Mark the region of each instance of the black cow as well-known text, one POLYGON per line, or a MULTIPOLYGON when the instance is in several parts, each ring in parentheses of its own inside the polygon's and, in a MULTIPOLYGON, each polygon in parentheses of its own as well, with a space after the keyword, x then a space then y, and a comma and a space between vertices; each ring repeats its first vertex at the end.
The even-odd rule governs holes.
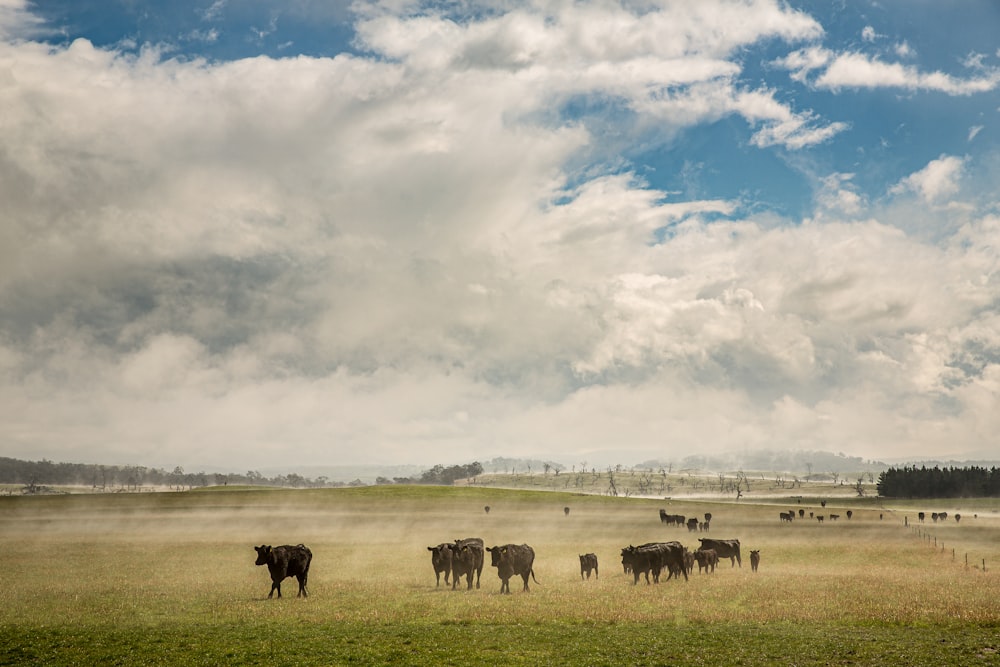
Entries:
POLYGON ((714 549, 706 549, 702 548, 695 551, 693 554, 695 560, 698 564, 700 573, 704 570, 707 574, 710 570, 713 574, 718 563, 718 557, 714 549))
POLYGON ((653 583, 658 583, 662 569, 666 568, 668 572, 668 580, 675 575, 683 575, 687 580, 687 572, 684 562, 684 548, 680 543, 674 541, 665 543, 648 543, 636 547, 631 545, 621 550, 623 566, 631 569, 634 577, 634 585, 638 583, 640 575, 644 575, 648 585, 651 573, 653 583))
POLYGON ((452 570, 452 552, 450 543, 443 543, 436 546, 428 546, 427 549, 432 552, 432 565, 436 574, 437 587, 439 585, 442 572, 447 586, 449 583, 449 577, 452 570))
POLYGON ((307 597, 307 585, 308 573, 312 557, 311 551, 301 543, 295 546, 285 545, 274 547, 266 545, 254 548, 257 553, 256 566, 267 565, 272 581, 272 585, 268 598, 272 598, 275 591, 282 597, 280 584, 285 578, 296 577, 299 584, 298 596, 307 597))
POLYGON ((719 559, 730 557, 732 567, 734 567, 738 561, 742 568, 740 548, 740 543, 738 539, 729 540, 725 540, 705 538, 699 538, 702 549, 714 549, 719 559))
POLYGON ((596 578, 598 578, 598 563, 597 556, 593 552, 579 556, 581 569, 581 579, 583 579, 585 573, 588 580, 592 569, 596 578))
POLYGON ((501 580, 501 593, 510 593, 509 582, 510 578, 516 575, 521 576, 523 580, 523 591, 529 591, 529 576, 537 583, 533 570, 533 563, 535 556, 534 550, 527 544, 518 545, 511 544, 489 548, 492 558, 491 565, 497 568, 498 576, 501 580))
POLYGON ((699 528, 699 523, 697 519, 692 517, 687 520, 687 527, 690 532, 697 532, 699 528))
POLYGON ((472 589, 473 574, 475 577, 477 590, 480 586, 480 579, 484 561, 484 541, 480 538, 467 538, 460 540, 456 540, 453 544, 449 545, 452 553, 452 586, 455 591, 461 577, 466 575, 468 591, 472 589))
POLYGON ((752 550, 750 553, 750 559, 751 567, 753 572, 757 572, 760 560, 760 554, 759 550, 752 550))

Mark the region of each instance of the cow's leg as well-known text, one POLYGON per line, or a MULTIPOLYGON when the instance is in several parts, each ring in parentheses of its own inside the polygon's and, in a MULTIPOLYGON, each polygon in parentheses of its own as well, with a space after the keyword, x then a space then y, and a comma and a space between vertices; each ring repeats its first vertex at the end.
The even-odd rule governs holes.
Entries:
POLYGON ((274 581, 272 584, 271 590, 269 596, 269 600, 273 595, 276 590, 279 598, 283 597, 281 595, 280 582, 274 581))
POLYGON ((529 573, 525 573, 522 575, 524 584, 523 585, 523 591, 528 592, 529 590, 529 586, 528 582, 529 578, 529 573))
POLYGON ((299 591, 297 597, 308 597, 307 588, 306 589, 308 574, 306 573, 298 576, 299 586, 299 591))
POLYGON ((598 568, 595 564, 594 571, 594 573, 595 579, 599 578, 598 568))

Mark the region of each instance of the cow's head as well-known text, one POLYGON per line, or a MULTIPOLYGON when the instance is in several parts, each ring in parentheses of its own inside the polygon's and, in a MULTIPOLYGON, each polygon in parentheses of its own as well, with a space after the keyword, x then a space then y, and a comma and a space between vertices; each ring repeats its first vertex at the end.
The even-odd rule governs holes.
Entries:
POLYGON ((494 546, 487 549, 491 554, 491 566, 499 566, 502 556, 506 549, 505 547, 494 546))
POLYGON ((262 545, 261 547, 253 547, 257 553, 257 557, 255 565, 266 565, 270 560, 272 549, 271 545, 262 545))

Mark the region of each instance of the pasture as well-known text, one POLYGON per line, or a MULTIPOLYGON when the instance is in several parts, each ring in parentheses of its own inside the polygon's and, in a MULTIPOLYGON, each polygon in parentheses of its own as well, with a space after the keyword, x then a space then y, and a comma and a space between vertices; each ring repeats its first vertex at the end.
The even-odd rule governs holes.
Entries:
POLYGON ((0 663, 61 665, 250 664, 285 665, 388 664, 458 665, 478 660, 509 665, 682 665, 999 664, 1000 652, 1000 522, 996 499, 884 504, 872 499, 839 499, 824 509, 809 499, 782 501, 658 500, 480 488, 382 486, 323 490, 204 489, 193 492, 0 498, 0 532, 5 537, 0 609, 0 663), (477 535, 488 544, 527 543, 534 546, 536 578, 527 594, 513 578, 510 595, 499 595, 499 580, 487 557, 480 589, 437 587, 427 546, 477 535), (743 568, 722 561, 716 572, 637 586, 621 571, 621 547, 674 539, 695 550, 698 537, 741 539, 743 568), (308 599, 295 598, 295 580, 285 580, 283 599, 267 600, 270 582, 266 568, 254 566, 254 545, 301 544, 313 550, 308 599), (688 516, 714 515, 708 535, 659 523, 658 508, 688 516), (840 513, 840 520, 778 522, 778 511, 801 507, 819 514, 840 513), (599 578, 581 581, 578 555, 591 551, 599 557, 599 578), (920 510, 961 512, 962 522, 916 523, 920 510), (749 550, 761 550, 760 572, 750 572, 749 550))

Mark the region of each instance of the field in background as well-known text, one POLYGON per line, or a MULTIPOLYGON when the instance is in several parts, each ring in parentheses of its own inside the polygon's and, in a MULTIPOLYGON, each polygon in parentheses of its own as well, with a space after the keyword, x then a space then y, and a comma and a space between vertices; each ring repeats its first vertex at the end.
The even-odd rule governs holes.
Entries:
POLYGON ((884 664, 996 664, 1000 657, 1000 519, 997 499, 891 503, 872 498, 812 498, 660 500, 474 487, 380 487, 304 491, 212 489, 181 493, 52 496, 0 498, 0 531, 5 537, 4 587, 0 588, 0 664, 464 664, 477 659, 508 664, 884 664), (634 586, 621 570, 619 551, 629 544, 676 539, 694 549, 701 534, 659 523, 658 509, 688 516, 713 515, 709 537, 741 539, 745 556, 742 569, 725 562, 715 574, 634 586), (527 542, 535 548, 537 585, 524 594, 519 580, 511 581, 512 596, 500 595, 495 569, 485 566, 480 590, 436 589, 427 546, 467 536, 482 536, 488 545, 527 542), (267 600, 267 569, 254 567, 254 544, 301 543, 315 552, 308 599, 295 599, 296 581, 286 579, 283 599, 267 600), (801 508, 807 513, 840 513, 839 521, 779 523, 778 511, 801 508), (581 582, 578 554, 597 553, 601 578, 581 582), (950 513, 947 522, 917 522, 917 511, 950 513), (761 550, 761 572, 749 571, 749 550, 761 550))

